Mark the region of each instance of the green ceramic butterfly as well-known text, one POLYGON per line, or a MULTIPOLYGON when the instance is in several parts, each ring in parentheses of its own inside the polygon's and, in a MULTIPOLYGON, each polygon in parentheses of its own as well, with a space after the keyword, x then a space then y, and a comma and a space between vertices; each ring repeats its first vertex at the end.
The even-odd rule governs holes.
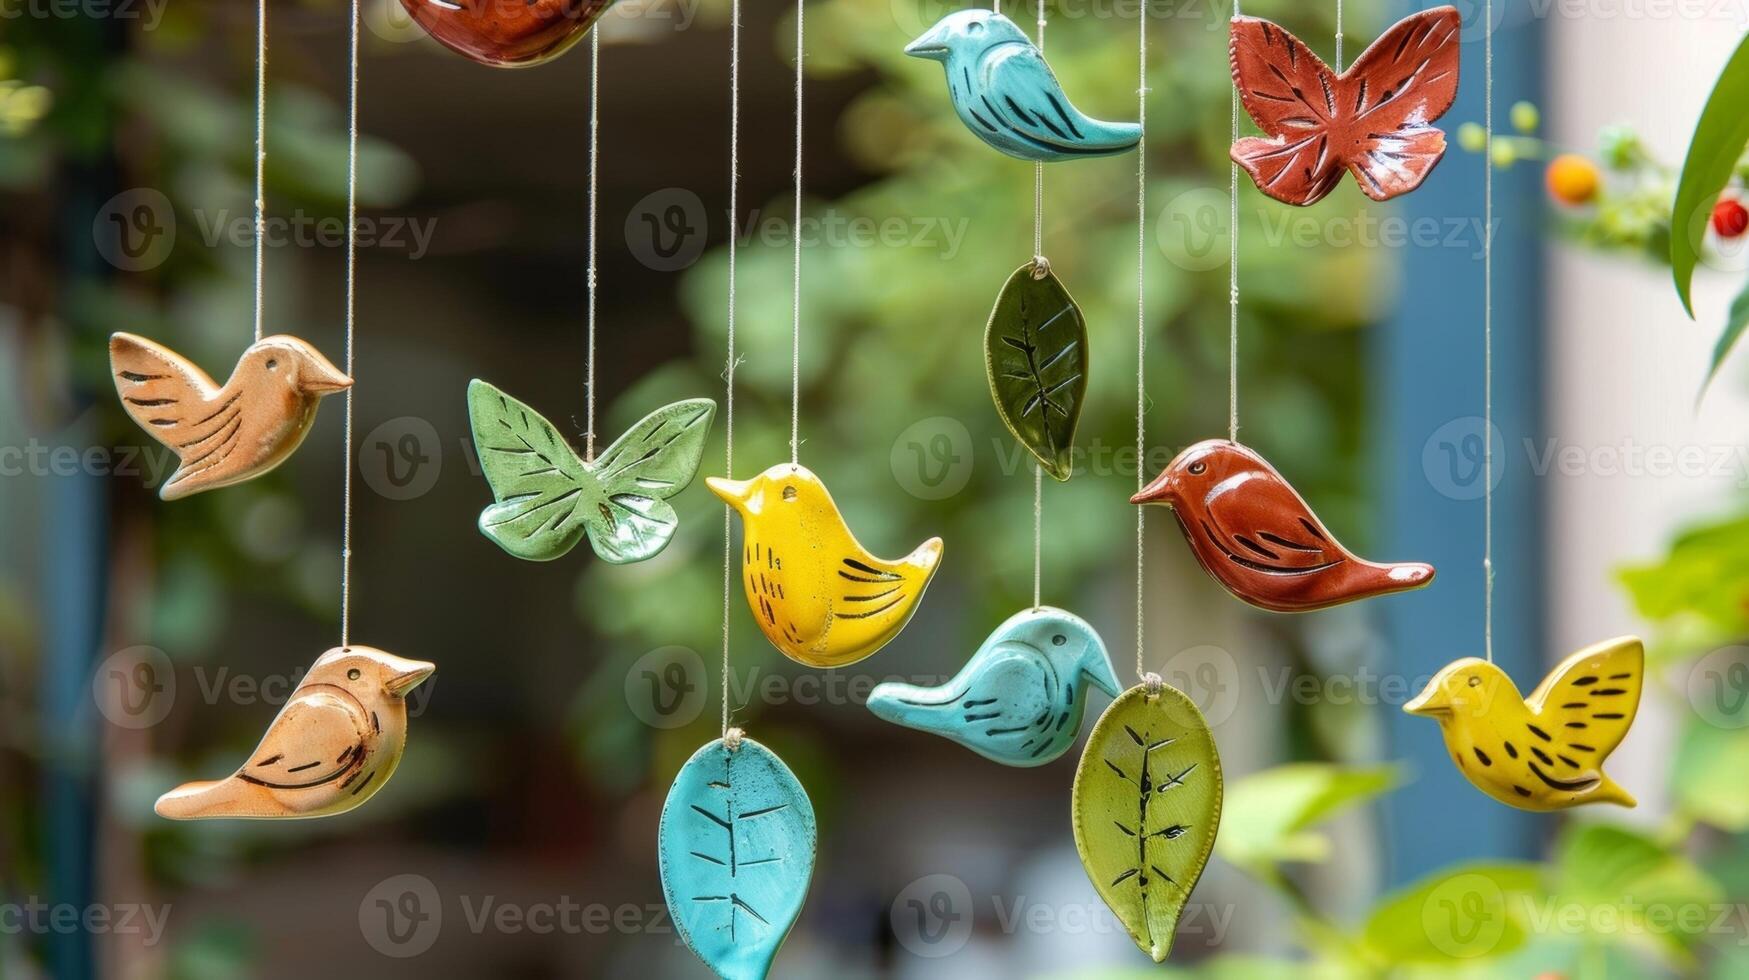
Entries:
POLYGON ((672 538, 679 518, 667 501, 693 481, 717 407, 711 399, 690 399, 663 406, 640 421, 590 463, 586 463, 552 424, 533 409, 477 378, 470 383, 468 401, 474 442, 482 470, 498 501, 481 512, 479 530, 510 554, 527 560, 548 561, 565 556, 586 534, 599 558, 617 565, 644 560, 658 554, 672 538))

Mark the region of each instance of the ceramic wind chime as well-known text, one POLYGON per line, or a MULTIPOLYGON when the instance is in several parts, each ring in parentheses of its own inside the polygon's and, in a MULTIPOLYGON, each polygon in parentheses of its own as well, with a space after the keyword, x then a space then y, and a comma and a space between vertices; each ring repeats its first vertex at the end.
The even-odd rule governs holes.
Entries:
MULTIPOLYGON (((1604 641, 1574 653, 1557 665, 1527 699, 1493 659, 1493 459, 1491 442, 1484 440, 1483 629, 1484 658, 1464 657, 1440 669, 1420 695, 1404 705, 1405 712, 1437 721, 1447 750, 1464 778, 1495 800, 1528 811, 1554 811, 1592 803, 1636 806, 1635 798, 1603 772, 1604 763, 1632 727, 1642 695, 1645 668, 1643 642, 1631 635, 1604 641)), ((1492 432, 1492 237, 1483 244, 1484 432, 1492 432)), ((1493 34, 1486 33, 1484 160, 1493 159, 1493 34)), ((1492 167, 1484 166, 1484 226, 1493 227, 1492 167)), ((1484 7, 1484 23, 1492 23, 1492 1, 1484 7)))
POLYGON ((1264 193, 1284 203, 1303 206, 1322 200, 1337 184, 1344 170, 1352 173, 1363 193, 1380 202, 1415 190, 1444 156, 1445 135, 1431 124, 1450 108, 1457 94, 1462 18, 1456 7, 1442 6, 1410 15, 1386 31, 1346 70, 1332 69, 1305 44, 1278 25, 1260 18, 1237 16, 1231 22, 1230 62, 1235 86, 1247 113, 1266 135, 1234 140, 1231 154, 1264 193))
MULTIPOLYGON (((1332 69, 1280 26, 1255 17, 1232 18, 1230 52, 1236 97, 1268 135, 1241 139, 1234 121, 1232 160, 1252 175, 1261 191, 1287 203, 1307 206, 1327 195, 1346 167, 1369 195, 1381 200, 1415 189, 1444 152, 1444 135, 1428 124, 1449 109, 1457 90, 1460 18, 1453 7, 1441 7, 1404 19, 1379 38, 1347 72, 1332 69)), ((1238 233, 1235 196, 1230 233, 1235 243, 1230 274, 1230 413, 1228 438, 1202 441, 1181 452, 1158 477, 1131 497, 1136 505, 1158 504, 1170 507, 1193 554, 1206 572, 1237 598, 1269 611, 1302 612, 1423 587, 1435 578, 1433 566, 1415 562, 1380 564, 1363 559, 1344 548, 1287 480, 1257 452, 1237 441, 1238 233)))
MULTIPOLYGON (((940 538, 930 538, 904 558, 893 560, 876 557, 858 542, 821 479, 800 463, 800 373, 802 253, 799 236, 795 244, 792 311, 792 397, 791 460, 774 465, 750 480, 738 481, 727 477, 706 479, 710 489, 740 516, 743 529, 742 582, 750 610, 765 637, 788 658, 809 666, 831 669, 855 663, 879 651, 906 626, 940 564, 944 547, 940 538)), ((797 78, 794 227, 801 227, 803 152, 801 121, 803 27, 802 0, 797 0, 797 78)))
POLYGON ((558 57, 579 42, 610 5, 610 0, 421 0, 400 0, 404 9, 429 35, 454 52, 485 66, 504 68, 537 66, 558 57))
POLYGON ((177 455, 178 467, 158 491, 165 502, 250 480, 279 466, 301 445, 313 424, 320 398, 349 388, 353 381, 307 341, 288 335, 263 336, 263 283, 265 204, 265 7, 258 33, 255 193, 254 338, 223 385, 216 383, 205 371, 168 347, 131 333, 115 332, 109 346, 111 372, 124 409, 149 434, 177 455))
MULTIPOLYGON (((811 881, 817 841, 815 814, 804 787, 777 755, 730 724, 731 581, 735 558, 732 545, 734 507, 725 505, 724 519, 721 737, 701 747, 678 773, 665 801, 658 834, 659 867, 666 905, 683 941, 715 974, 728 980, 765 980, 778 950, 800 914, 811 881)), ((736 242, 729 242, 724 472, 733 474, 734 420, 736 242)), ((730 215, 738 215, 740 0, 733 0, 731 11, 731 72, 730 215)), ((801 113, 800 88, 803 32, 802 9, 797 2, 797 119, 801 113)))
MULTIPOLYGON (((159 798, 154 810, 166 819, 291 819, 330 816, 353 810, 373 797, 392 777, 404 752, 408 725, 406 696, 435 671, 435 665, 350 643, 352 431, 352 391, 347 392, 341 595, 341 644, 316 659, 245 763, 226 779, 186 783, 159 798)), ((341 373, 297 341, 280 337, 256 344, 261 353, 243 363, 268 375, 267 388, 246 386, 231 395, 224 410, 239 414, 229 453, 266 452, 258 440, 266 430, 250 411, 314 412, 283 380, 319 366, 340 387, 350 387, 355 329, 356 180, 359 7, 354 0, 350 33, 351 105, 349 159, 346 318, 346 373, 341 373)), ((193 467, 185 454, 183 493, 224 484, 198 481, 211 470, 193 467)), ((258 66, 265 63, 265 3, 257 53, 258 66)), ((169 376, 134 381, 145 391, 171 381, 169 376)), ((152 373, 137 359, 129 359, 129 374, 152 373)), ((190 405, 158 407, 166 413, 192 413, 190 405)), ((195 377, 178 376, 189 383, 205 376, 176 358, 195 377)), ((295 446, 309 426, 306 416, 291 445, 295 446)), ((155 397, 171 397, 160 387, 155 397)), ((130 348, 129 358, 144 356, 130 348)))
MULTIPOLYGON (((587 419, 583 453, 574 449, 559 428, 532 408, 481 379, 469 383, 468 402, 474 446, 495 500, 478 518, 479 531, 511 555, 530 561, 551 561, 565 556, 586 536, 598 558, 618 565, 646 560, 658 554, 671 541, 680 521, 669 500, 687 487, 696 474, 716 410, 715 401, 703 398, 680 400, 649 413, 598 456, 595 452, 595 345, 596 273, 599 87, 591 86, 591 145, 589 178, 587 376, 587 419)), ((599 38, 591 47, 592 77, 598 80, 599 38)))

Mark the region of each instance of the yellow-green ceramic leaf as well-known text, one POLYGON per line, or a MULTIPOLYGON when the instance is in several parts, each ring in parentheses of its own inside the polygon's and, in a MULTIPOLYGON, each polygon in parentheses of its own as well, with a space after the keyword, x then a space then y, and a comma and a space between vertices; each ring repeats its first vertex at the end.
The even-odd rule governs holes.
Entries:
POLYGON ((1213 736, 1196 704, 1171 686, 1151 698, 1139 685, 1117 698, 1096 723, 1078 766, 1073 788, 1073 825, 1077 850, 1096 889, 1140 948, 1160 963, 1170 951, 1179 917, 1210 857, 1219 826, 1223 795, 1222 769, 1213 736))

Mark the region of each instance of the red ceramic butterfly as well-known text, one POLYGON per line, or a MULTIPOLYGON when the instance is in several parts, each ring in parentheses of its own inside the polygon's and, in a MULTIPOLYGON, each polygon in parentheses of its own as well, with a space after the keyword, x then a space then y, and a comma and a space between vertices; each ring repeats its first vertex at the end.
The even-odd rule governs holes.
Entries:
POLYGON ((1337 75, 1302 42, 1277 25, 1259 18, 1235 17, 1231 24, 1230 61, 1235 84, 1246 110, 1267 136, 1242 138, 1233 144, 1231 158, 1248 171, 1261 191, 1285 203, 1302 206, 1318 202, 1335 187, 1344 168, 1353 173, 1362 190, 1374 200, 1384 201, 1417 188, 1445 154, 1445 135, 1431 124, 1452 106, 1458 87, 1461 16, 1456 8, 1444 5, 1404 18, 1377 39, 1347 70, 1337 75))

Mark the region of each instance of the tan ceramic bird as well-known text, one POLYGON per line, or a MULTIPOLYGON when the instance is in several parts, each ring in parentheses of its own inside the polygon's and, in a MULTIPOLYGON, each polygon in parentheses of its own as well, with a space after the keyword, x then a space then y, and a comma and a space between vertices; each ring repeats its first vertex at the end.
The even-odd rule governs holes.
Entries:
POLYGON ((115 333, 109 342, 112 371, 124 407, 139 425, 179 456, 180 466, 159 491, 165 501, 249 480, 278 466, 301 444, 314 420, 320 397, 350 387, 353 381, 304 340, 283 335, 264 338, 247 349, 224 387, 216 384, 203 370, 169 349, 133 334, 115 333))
POLYGON ((1170 506, 1191 549, 1207 572, 1237 598, 1278 613, 1316 610, 1351 601, 1423 587, 1433 581, 1434 567, 1423 563, 1380 564, 1357 557, 1340 544, 1292 486, 1260 454, 1234 441, 1215 439, 1198 443, 1182 451, 1152 483, 1131 498, 1132 503, 1170 506))
POLYGON ((908 622, 940 562, 944 542, 933 537, 904 559, 893 562, 875 557, 858 543, 819 477, 800 465, 785 463, 773 467, 749 481, 707 478, 710 489, 741 514, 744 532, 743 576, 746 595, 758 625, 773 645, 790 658, 810 666, 830 668, 848 665, 871 655, 897 635, 908 622))
POLYGON ((1644 652, 1641 640, 1630 636, 1602 642, 1573 654, 1554 669, 1528 699, 1522 699, 1510 678, 1496 665, 1474 657, 1453 662, 1438 673, 1420 695, 1403 707, 1406 713, 1436 719, 1456 766, 1475 786, 1501 802, 1526 810, 1547 811, 1591 803, 1613 803, 1633 808, 1636 800, 1602 771, 1603 763, 1625 736, 1635 717, 1642 690, 1644 652))
POLYGON ((401 658, 367 646, 330 649, 312 665, 245 765, 223 780, 188 783, 160 797, 154 810, 168 819, 284 819, 329 816, 353 809, 368 800, 388 781, 401 760, 407 733, 406 694, 434 672, 434 664, 401 658))

